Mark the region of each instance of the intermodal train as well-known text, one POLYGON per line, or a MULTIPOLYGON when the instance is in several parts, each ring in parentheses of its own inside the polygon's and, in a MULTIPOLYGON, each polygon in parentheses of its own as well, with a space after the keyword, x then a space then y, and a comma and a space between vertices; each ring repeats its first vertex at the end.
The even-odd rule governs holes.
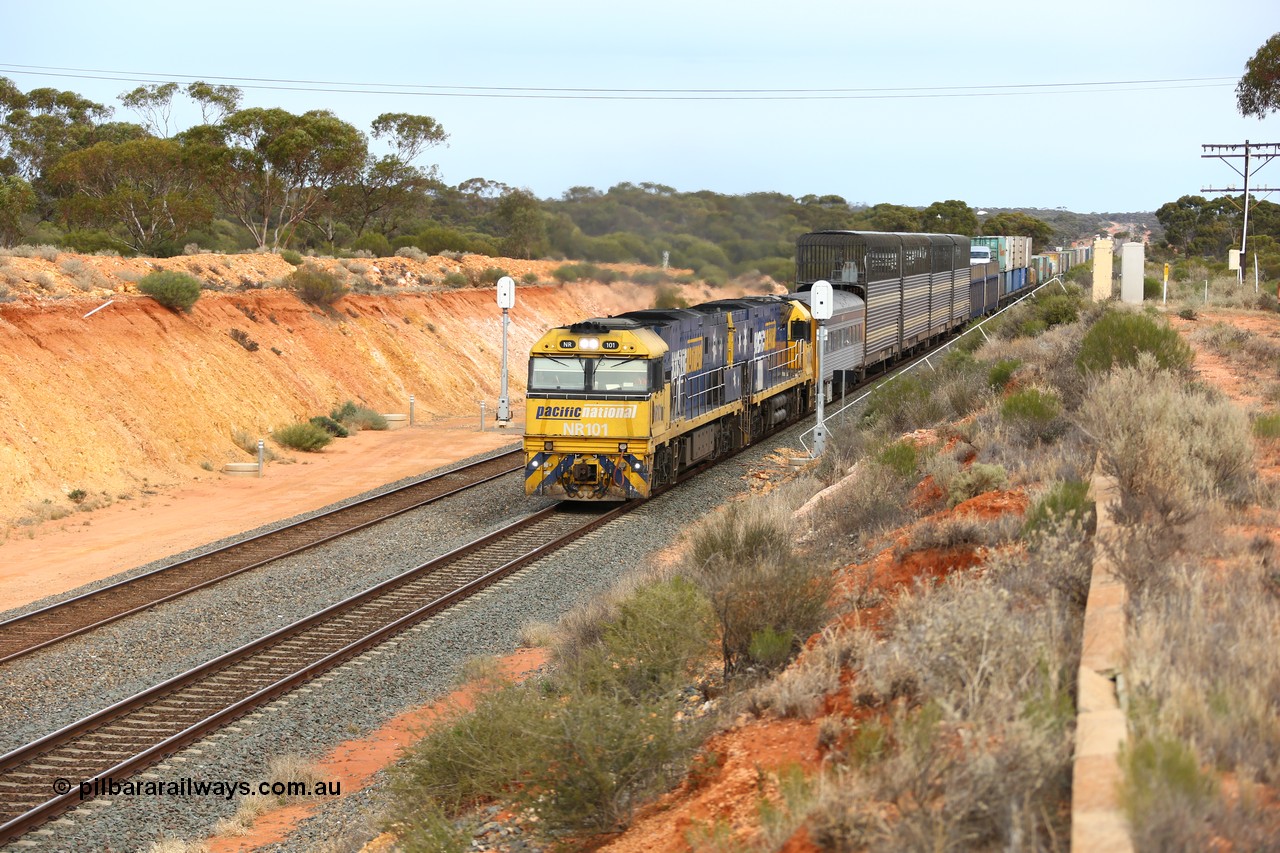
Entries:
POLYGON ((981 314, 992 312, 1043 278, 1032 270, 1027 239, 1027 262, 1015 268, 1010 242, 1027 238, 998 238, 991 248, 958 235, 836 231, 818 231, 798 237, 795 293, 718 300, 680 309, 649 309, 581 321, 545 332, 530 352, 524 437, 526 493, 572 500, 624 500, 648 497, 688 469, 744 447, 779 426, 813 411, 820 388, 829 400, 905 356, 929 348, 981 314), (821 326, 813 316, 811 288, 817 280, 828 280, 834 288, 832 318, 821 325, 827 337, 820 381, 816 346, 821 326))

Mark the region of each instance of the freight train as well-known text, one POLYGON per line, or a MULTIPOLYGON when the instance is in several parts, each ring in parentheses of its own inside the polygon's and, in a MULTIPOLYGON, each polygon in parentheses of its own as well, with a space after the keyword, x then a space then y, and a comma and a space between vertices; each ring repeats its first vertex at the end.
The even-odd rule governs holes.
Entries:
POLYGON ((580 501, 646 498, 690 468, 745 447, 777 427, 812 412, 820 389, 828 401, 903 357, 935 345, 974 318, 1012 300, 1040 279, 1027 263, 1014 268, 1007 243, 994 245, 983 264, 970 263, 974 241, 960 235, 822 231, 798 237, 795 293, 718 300, 680 309, 648 309, 583 321, 550 330, 536 342, 530 354, 524 440, 526 493, 580 501), (817 280, 828 280, 834 288, 832 318, 824 323, 826 339, 821 380, 817 368, 818 321, 813 317, 811 288, 817 280))

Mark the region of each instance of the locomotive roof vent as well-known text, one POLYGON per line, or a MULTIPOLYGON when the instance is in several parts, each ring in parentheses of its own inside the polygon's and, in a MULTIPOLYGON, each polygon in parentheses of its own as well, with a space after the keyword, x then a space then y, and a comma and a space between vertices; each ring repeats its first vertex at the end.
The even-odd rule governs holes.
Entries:
POLYGON ((639 328, 639 324, 629 319, 609 317, 610 318, 595 318, 571 324, 568 328, 571 333, 578 334, 589 334, 606 332, 614 330, 639 328))

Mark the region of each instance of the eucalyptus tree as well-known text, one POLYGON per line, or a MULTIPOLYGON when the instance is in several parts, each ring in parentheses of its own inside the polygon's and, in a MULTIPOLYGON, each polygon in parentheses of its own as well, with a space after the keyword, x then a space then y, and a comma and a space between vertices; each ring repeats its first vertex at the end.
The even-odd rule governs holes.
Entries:
POLYGON ((0 77, 0 160, 6 173, 17 175, 36 185, 57 160, 67 152, 80 149, 96 141, 95 134, 98 124, 110 117, 111 109, 72 92, 48 88, 40 88, 23 93, 7 78, 0 77))
POLYGON ((1276 33, 1269 38, 1246 64, 1245 71, 1236 87, 1238 111, 1245 117, 1253 116, 1261 119, 1271 112, 1280 111, 1280 33, 1276 33))
POLYGON ((171 82, 160 84, 152 84, 140 86, 117 97, 123 105, 139 114, 142 120, 142 125, 150 135, 161 138, 168 138, 172 132, 171 125, 174 95, 178 89, 178 84, 171 82))
POLYGON ((325 203, 317 206, 307 221, 332 243, 338 224, 345 223, 357 237, 372 226, 382 233, 389 233, 428 202, 424 194, 437 182, 436 166, 420 167, 413 162, 427 149, 442 144, 448 137, 440 123, 433 117, 403 113, 383 113, 372 122, 372 137, 390 144, 392 151, 380 157, 368 153, 362 167, 349 182, 336 186, 325 203))
POLYGON ((297 227, 335 188, 354 179, 367 159, 367 139, 358 129, 323 109, 296 115, 279 108, 251 108, 230 113, 220 124, 193 128, 184 133, 181 141, 190 148, 191 162, 199 167, 209 188, 228 213, 248 230, 261 250, 275 250, 287 245, 297 227))
POLYGON ((23 221, 27 214, 34 210, 37 202, 36 195, 28 182, 17 175, 0 175, 0 245, 11 245, 20 242, 24 232, 23 221))
POLYGON ((192 228, 212 220, 213 202, 183 146, 172 140, 150 137, 117 143, 105 142, 63 156, 50 174, 51 183, 62 192, 58 210, 69 224, 102 229, 117 235, 136 252, 146 255, 170 255, 176 241, 192 228))
POLYGON ((989 216, 982 224, 982 234, 989 235, 1029 236, 1033 241, 1033 252, 1041 252, 1054 237, 1055 231, 1052 225, 1038 218, 1019 211, 1006 211, 989 216))
POLYGON ((976 213, 965 201, 955 199, 935 202, 924 209, 920 215, 920 231, 928 233, 947 233, 965 236, 976 236, 979 231, 979 221, 976 213))

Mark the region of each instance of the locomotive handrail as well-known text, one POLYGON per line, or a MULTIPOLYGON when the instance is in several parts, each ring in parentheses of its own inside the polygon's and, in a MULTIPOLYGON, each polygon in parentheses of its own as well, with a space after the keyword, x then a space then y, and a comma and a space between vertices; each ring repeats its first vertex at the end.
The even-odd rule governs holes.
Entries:
MULTIPOLYGON (((1055 275, 1048 280, 1036 286, 1013 302, 965 330, 956 337, 919 359, 899 369, 868 390, 841 406, 838 410, 825 416, 824 421, 832 421, 860 402, 880 388, 898 378, 909 373, 923 363, 934 369, 929 359, 941 353, 973 331, 980 331, 985 339, 987 336, 982 326, 1036 294, 1045 287, 1056 282, 1066 292, 1065 286, 1059 275, 1055 275)), ((811 436, 816 429, 816 425, 800 433, 799 440, 809 458, 817 458, 805 440, 805 436, 811 436)), ((818 377, 819 393, 823 393, 821 386, 822 378, 818 377)))

